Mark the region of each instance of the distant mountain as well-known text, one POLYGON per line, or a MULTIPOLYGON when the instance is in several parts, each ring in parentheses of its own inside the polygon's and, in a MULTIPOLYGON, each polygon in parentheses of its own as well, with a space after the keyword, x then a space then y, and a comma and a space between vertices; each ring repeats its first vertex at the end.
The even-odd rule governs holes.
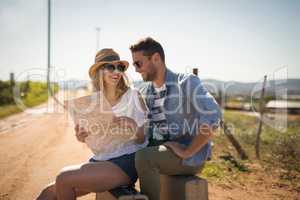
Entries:
MULTIPOLYGON (((262 87, 262 82, 248 82, 248 83, 233 81, 223 81, 212 79, 205 79, 201 81, 205 87, 209 91, 214 94, 218 94, 220 90, 224 92, 229 96, 250 96, 254 95, 255 97, 259 97, 262 87)), ((289 79, 285 80, 273 80, 267 81, 266 88, 266 95, 270 95, 274 96, 276 95, 280 97, 287 95, 300 95, 300 79, 289 79)), ((137 81, 133 83, 135 87, 140 87, 145 83, 142 81, 137 81)))
MULTIPOLYGON (((216 93, 217 90, 221 90, 225 92, 226 95, 233 96, 249 96, 252 94, 256 95, 255 96, 259 95, 262 88, 262 82, 251 82, 247 83, 232 81, 222 81, 210 79, 206 79, 202 81, 204 85, 211 93, 216 93)), ((284 80, 281 79, 277 80, 273 80, 267 81, 266 88, 266 94, 269 95, 273 95, 282 96, 286 94, 291 95, 300 95, 300 79, 290 79, 284 80)))
MULTIPOLYGON (((202 79, 203 84, 211 93, 216 94, 221 90, 228 96, 251 96, 252 93, 255 97, 259 97, 262 86, 262 82, 248 82, 248 83, 232 81, 222 81, 211 79, 202 79)), ((285 80, 273 80, 267 81, 266 95, 271 95, 284 96, 285 94, 290 95, 300 95, 300 79, 289 79, 285 80)), ((86 80, 80 80, 73 79, 69 80, 63 81, 58 82, 60 88, 65 89, 77 89, 87 87, 90 81, 86 80)), ((142 80, 133 82, 134 87, 140 88, 144 83, 142 80)))
POLYGON ((89 86, 87 85, 91 82, 87 80, 81 80, 73 79, 69 79, 71 80, 59 81, 58 84, 61 89, 67 89, 72 90, 76 89, 85 88, 89 86))

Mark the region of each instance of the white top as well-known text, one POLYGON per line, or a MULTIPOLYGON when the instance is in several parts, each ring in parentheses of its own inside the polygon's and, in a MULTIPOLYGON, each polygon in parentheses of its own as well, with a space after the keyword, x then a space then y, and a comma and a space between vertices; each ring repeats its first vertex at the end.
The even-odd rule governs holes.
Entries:
MULTIPOLYGON (((149 140, 147 140, 142 144, 138 144, 134 142, 135 136, 128 139, 128 137, 124 140, 122 140, 122 136, 118 137, 109 135, 105 135, 100 138, 96 138, 96 136, 91 136, 90 140, 86 140, 86 142, 93 142, 98 144, 96 145, 105 145, 105 151, 98 152, 94 152, 93 159, 98 160, 106 160, 124 155, 133 153, 147 146, 149 140)), ((146 111, 142 108, 140 103, 138 90, 133 88, 129 88, 126 92, 121 98, 119 102, 111 108, 113 112, 117 117, 125 116, 131 118, 136 122, 139 127, 143 125, 146 121, 146 111)), ((87 139, 90 137, 89 135, 87 139)))

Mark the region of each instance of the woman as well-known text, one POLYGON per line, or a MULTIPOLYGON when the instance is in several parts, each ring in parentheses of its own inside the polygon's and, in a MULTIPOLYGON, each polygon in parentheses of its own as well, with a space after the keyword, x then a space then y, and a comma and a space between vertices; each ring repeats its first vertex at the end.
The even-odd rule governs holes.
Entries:
MULTIPOLYGON (((96 154, 90 159, 88 163, 64 168, 56 178, 56 181, 47 186, 40 194, 37 199, 62 199, 66 200, 71 199, 76 199, 76 197, 82 196, 91 192, 103 192, 120 186, 133 184, 137 179, 137 175, 134 163, 135 152, 147 145, 147 141, 144 136, 143 130, 143 126, 145 119, 145 106, 137 90, 131 89, 126 82, 126 77, 124 73, 128 67, 128 62, 120 60, 119 55, 111 49, 102 49, 97 54, 95 60, 95 64, 90 67, 89 74, 92 80, 95 91, 100 91, 105 97, 111 106, 114 113, 117 117, 114 119, 114 123, 117 123, 128 128, 135 128, 135 138, 122 144, 115 145, 110 147, 109 144, 102 144, 111 150, 96 154)), ((90 133, 76 125, 75 129, 77 140, 84 143, 90 133)))

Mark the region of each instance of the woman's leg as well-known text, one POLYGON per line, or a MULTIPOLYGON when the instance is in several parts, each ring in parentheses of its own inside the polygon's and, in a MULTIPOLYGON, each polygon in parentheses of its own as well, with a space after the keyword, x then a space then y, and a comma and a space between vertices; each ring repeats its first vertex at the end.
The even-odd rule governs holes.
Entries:
MULTIPOLYGON (((55 182, 51 182, 53 183, 48 184, 41 192, 36 199, 37 200, 57 200, 56 189, 56 187, 55 182)), ((79 165, 75 165, 66 167, 62 169, 60 173, 62 173, 69 170, 73 170, 80 169, 80 167, 83 165, 81 164, 79 165)), ((76 195, 76 197, 82 196, 87 194, 90 192, 86 191, 80 190, 79 189, 75 189, 76 195)))
POLYGON ((43 189, 36 199, 37 200, 54 200, 58 199, 56 197, 55 186, 55 182, 52 182, 43 189))
POLYGON ((83 164, 80 168, 76 169, 69 169, 62 172, 56 177, 55 192, 58 200, 62 199, 65 200, 72 199, 76 199, 76 197, 80 191, 91 192, 103 192, 114 188, 123 185, 127 185, 131 183, 130 178, 119 167, 114 164, 110 162, 104 161, 89 163, 83 164))
MULTIPOLYGON (((36 199, 37 200, 57 200, 56 191, 56 189, 55 182, 53 182, 51 183, 44 188, 36 199)), ((76 197, 79 197, 87 194, 91 192, 75 189, 76 197)))

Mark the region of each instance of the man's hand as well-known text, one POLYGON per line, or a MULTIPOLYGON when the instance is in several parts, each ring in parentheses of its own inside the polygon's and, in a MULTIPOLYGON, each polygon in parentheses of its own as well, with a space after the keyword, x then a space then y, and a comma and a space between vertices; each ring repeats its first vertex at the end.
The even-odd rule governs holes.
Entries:
POLYGON ((163 145, 170 148, 176 155, 183 159, 185 159, 189 157, 188 153, 187 155, 186 147, 177 142, 172 142, 170 141, 163 144, 163 145))
POLYGON ((83 128, 80 128, 78 123, 77 125, 76 123, 75 130, 76 135, 75 133, 75 135, 78 141, 84 143, 85 141, 85 139, 89 134, 90 133, 83 128))

